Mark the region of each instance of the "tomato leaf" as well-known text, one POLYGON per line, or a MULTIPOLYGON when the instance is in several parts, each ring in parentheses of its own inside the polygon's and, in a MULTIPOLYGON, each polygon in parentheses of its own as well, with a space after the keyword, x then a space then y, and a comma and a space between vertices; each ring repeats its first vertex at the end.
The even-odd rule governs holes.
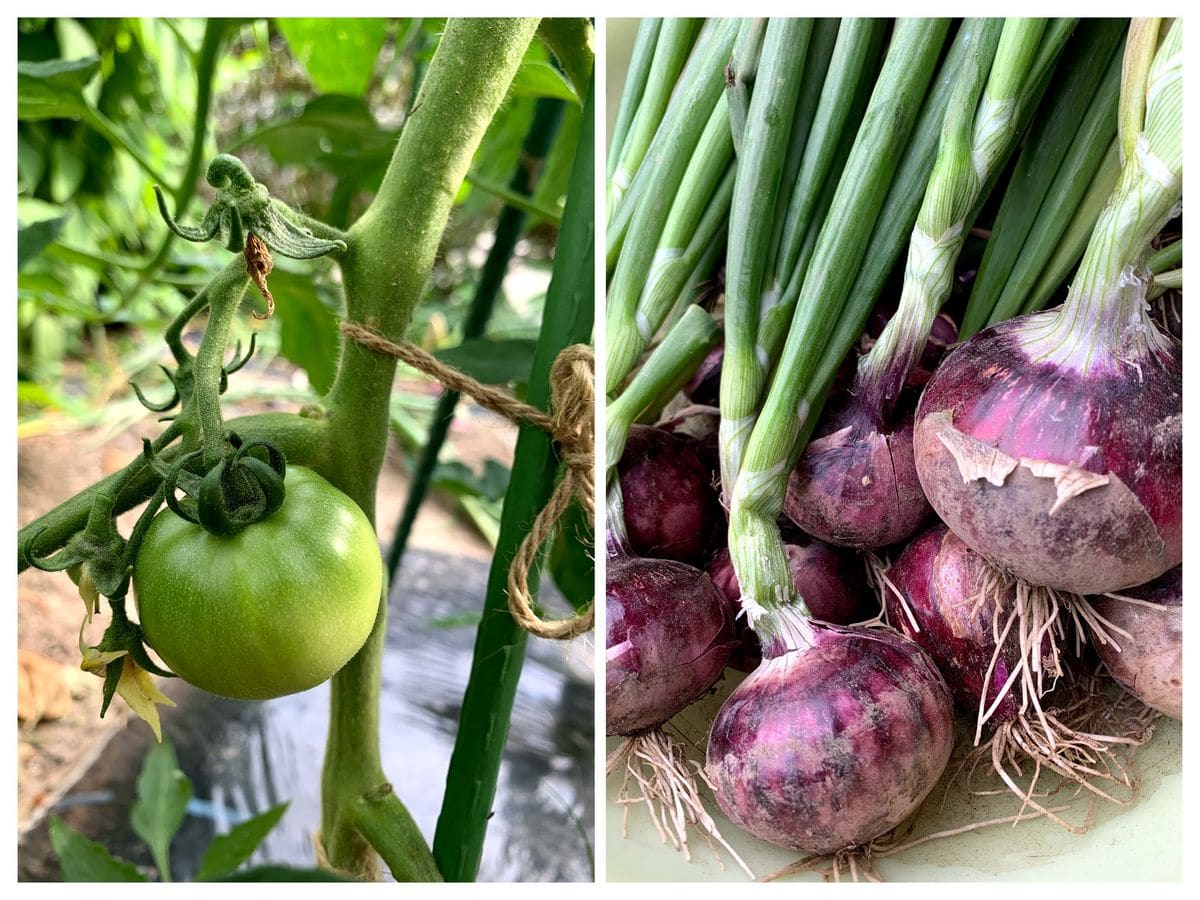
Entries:
POLYGON ((19 227, 18 234, 18 272, 22 269, 48 246, 57 239, 68 217, 64 216, 58 218, 39 221, 23 227, 19 227))
POLYGON ((584 516, 582 508, 577 502, 573 502, 560 520, 547 559, 548 570, 557 586, 576 611, 582 610, 594 598, 594 541, 592 523, 584 516))
POLYGON ((338 350, 338 330, 336 314, 332 308, 322 301, 311 275, 288 271, 277 266, 269 280, 269 285, 276 300, 276 317, 279 321, 281 340, 280 348, 283 355, 306 371, 310 383, 316 392, 323 394, 332 384, 335 373, 338 350))
POLYGON ((287 41, 295 57, 307 71, 314 86, 320 93, 359 96, 364 94, 370 82, 380 50, 387 36, 389 26, 387 20, 379 18, 277 18, 275 22, 287 41))
POLYGON ((535 345, 535 341, 523 339, 492 339, 487 337, 463 341, 458 346, 437 351, 434 355, 441 361, 458 369, 478 381, 488 384, 524 383, 528 381, 535 345))
POLYGON ((100 844, 87 839, 71 828, 57 815, 50 820, 49 831, 53 850, 60 863, 63 880, 67 882, 146 882, 147 880, 132 863, 114 857, 100 844))
POLYGON ((380 127, 361 98, 327 95, 310 100, 299 115, 271 122, 239 139, 228 150, 232 152, 245 145, 264 147, 280 165, 318 166, 365 191, 374 191, 380 183, 394 149, 398 132, 380 127))
POLYGON ((62 118, 78 118, 84 110, 83 89, 100 68, 100 61, 96 56, 77 60, 52 60, 40 62, 18 61, 18 119, 31 120, 62 118))
POLYGON ((169 850, 172 839, 183 821, 192 790, 190 781, 178 767, 175 751, 169 740, 164 739, 162 743, 152 746, 145 759, 137 783, 138 798, 130 812, 130 820, 134 830, 149 846, 163 881, 170 880, 169 850))
POLYGON ((510 87, 511 96, 538 97, 551 97, 580 104, 580 100, 570 84, 558 70, 548 63, 525 59, 519 68, 510 87))
POLYGON ((457 461, 440 462, 434 470, 430 482, 432 486, 459 495, 477 496, 493 501, 501 499, 506 491, 510 474, 508 468, 494 459, 489 458, 484 461, 482 474, 478 475, 463 463, 457 461))
POLYGON ((282 803, 247 821, 240 823, 225 834, 216 837, 205 851, 195 880, 209 880, 218 879, 231 873, 250 858, 258 847, 279 821, 288 807, 288 803, 282 803))

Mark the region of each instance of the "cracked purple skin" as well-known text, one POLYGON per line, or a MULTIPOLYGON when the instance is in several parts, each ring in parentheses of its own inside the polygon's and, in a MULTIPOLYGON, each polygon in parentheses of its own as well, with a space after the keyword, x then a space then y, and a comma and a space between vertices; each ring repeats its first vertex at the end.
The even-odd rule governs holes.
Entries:
MULTIPOLYGON (((992 629, 993 603, 983 603, 975 610, 976 585, 986 563, 944 525, 939 523, 912 539, 888 571, 888 579, 904 596, 920 630, 915 632, 895 593, 887 592, 886 606, 889 622, 906 636, 918 643, 930 656, 948 683, 958 708, 968 716, 976 716, 987 689, 986 708, 994 702, 1021 656, 1018 641, 1011 636, 1006 640, 990 681, 987 675, 996 647, 992 629)), ((988 721, 997 725, 1017 719, 1020 705, 1010 689, 988 721)))
POLYGON ((1107 597, 1090 598, 1095 610, 1111 623, 1130 633, 1131 638, 1115 635, 1121 650, 1110 644, 1097 644, 1098 653, 1115 680, 1126 690, 1152 708, 1181 721, 1183 717, 1183 648, 1182 565, 1172 569, 1149 584, 1124 590, 1121 594, 1157 604, 1155 609, 1107 597))
POLYGON ((657 428, 633 426, 618 468, 624 504, 624 515, 630 546, 636 554, 649 557, 672 559, 694 565, 703 565, 711 545, 715 523, 723 521, 711 471, 702 461, 688 441, 657 428))
MULTIPOLYGON (((785 543, 784 548, 795 589, 804 599, 814 619, 832 624, 847 625, 867 619, 879 611, 866 584, 862 565, 852 553, 812 539, 807 544, 785 543)), ((711 561, 707 570, 714 583, 728 601, 735 624, 735 634, 738 644, 730 658, 729 666, 749 673, 761 662, 762 648, 758 637, 741 614, 741 591, 728 549, 723 547, 711 561)))
POLYGON ((890 630, 815 625, 813 646, 769 659, 736 688, 717 715, 709 736, 706 773, 714 784, 718 804, 733 823, 761 839, 802 852, 826 854, 862 844, 889 831, 911 814, 937 783, 949 759, 954 741, 952 700, 942 677, 920 647, 890 630))
POLYGON ((703 571, 674 561, 610 555, 607 568, 606 689, 607 735, 632 735, 657 727, 705 693, 723 674, 733 643, 733 623, 725 600, 703 571))
POLYGON ((784 511, 803 531, 832 544, 859 549, 877 549, 903 540, 915 532, 931 512, 917 475, 913 452, 912 412, 900 414, 894 426, 884 422, 878 412, 872 412, 866 400, 845 392, 819 425, 817 438, 809 443, 789 478, 784 511))
POLYGON ((1033 583, 1082 594, 1114 591, 1149 581, 1182 561, 1182 476, 1181 345, 1172 339, 1165 350, 1149 352, 1138 359, 1139 369, 1117 360, 1100 348, 1093 348, 1093 367, 1086 377, 1066 367, 1029 361, 1020 336, 1028 316, 986 328, 948 355, 923 392, 917 411, 914 441, 917 471, 929 502, 953 531, 992 563, 1033 583), (1028 468, 1019 465, 999 487, 981 478, 964 482, 956 461, 938 435, 947 426, 1015 459, 1046 461, 1111 476, 1109 484, 1080 493, 1050 515, 1056 496, 1052 479, 1034 477, 1028 468), (950 426, 936 413, 950 412, 950 426))

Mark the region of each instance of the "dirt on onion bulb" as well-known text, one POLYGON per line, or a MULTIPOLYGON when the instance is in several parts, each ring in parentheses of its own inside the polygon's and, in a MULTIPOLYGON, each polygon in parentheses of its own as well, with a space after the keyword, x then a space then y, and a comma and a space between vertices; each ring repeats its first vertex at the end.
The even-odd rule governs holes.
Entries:
POLYGON ((1095 610, 1123 634, 1116 634, 1115 641, 1100 645, 1097 649, 1109 672, 1121 686, 1153 709, 1181 721, 1183 717, 1182 649, 1183 645, 1182 566, 1177 566, 1147 585, 1124 590, 1119 594, 1091 598, 1095 610))
POLYGON ((829 854, 866 843, 890 831, 912 814, 937 783, 950 757, 954 741, 952 703, 946 683, 922 649, 888 628, 846 628, 809 622, 795 649, 787 649, 777 640, 767 642, 765 662, 735 689, 716 717, 709 736, 706 771, 722 810, 738 826, 765 841, 807 853, 829 854))
POLYGON ((1135 784, 1128 773, 1128 752, 1148 739, 1147 718, 1137 710, 1125 711, 1086 670, 1085 665, 1059 647, 1081 648, 1080 634, 1095 630, 1098 645, 1115 637, 1084 598, 1035 587, 995 569, 940 522, 912 540, 886 573, 890 589, 886 604, 889 621, 927 651, 949 683, 958 707, 975 721, 975 748, 968 761, 972 771, 984 760, 1020 800, 1073 832, 1087 830, 1066 821, 1034 800, 1040 770, 1048 768, 1091 791, 1094 796, 1122 802, 1105 784, 1118 785, 1132 793, 1135 784))

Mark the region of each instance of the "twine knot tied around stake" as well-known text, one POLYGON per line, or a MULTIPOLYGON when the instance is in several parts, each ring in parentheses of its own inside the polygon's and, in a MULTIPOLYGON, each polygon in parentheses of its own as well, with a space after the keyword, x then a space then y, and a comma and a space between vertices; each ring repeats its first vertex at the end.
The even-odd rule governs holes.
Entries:
POLYGON ((594 362, 591 348, 581 343, 564 348, 555 360, 550 373, 551 414, 514 398, 506 391, 479 382, 410 343, 395 343, 374 330, 358 323, 341 322, 341 331, 350 339, 370 350, 394 357, 436 380, 448 389, 468 395, 482 406, 517 424, 530 424, 549 434, 558 446, 558 454, 564 465, 564 474, 514 555, 508 571, 507 598, 510 613, 521 628, 540 637, 567 641, 592 629, 594 618, 593 605, 589 603, 584 612, 564 620, 544 620, 535 613, 528 580, 542 547, 573 500, 577 498, 588 520, 594 516, 594 362))

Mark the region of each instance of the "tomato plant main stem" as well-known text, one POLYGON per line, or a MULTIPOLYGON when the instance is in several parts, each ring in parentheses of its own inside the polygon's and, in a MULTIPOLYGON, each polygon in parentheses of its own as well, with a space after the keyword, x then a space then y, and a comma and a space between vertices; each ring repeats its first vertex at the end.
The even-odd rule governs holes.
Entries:
MULTIPOLYGON (((391 339, 401 340, 430 272, 455 194, 537 28, 538 19, 461 19, 448 22, 376 198, 351 230, 343 265, 348 320, 374 327, 391 339)), ((358 875, 374 874, 373 838, 384 832, 384 825, 407 836, 404 845, 375 846, 398 880, 428 880, 434 872, 427 846, 409 817, 397 818, 392 804, 364 805, 361 801, 386 784, 379 753, 378 704, 387 594, 385 587, 375 628, 364 647, 332 680, 330 728, 323 771, 321 839, 331 865, 358 875)), ((328 396, 327 454, 318 471, 355 500, 374 523, 376 485, 386 446, 395 360, 351 342, 344 348, 335 382, 328 396)))
MULTIPOLYGON (((501 211, 496 224, 493 243, 481 272, 474 296, 463 327, 463 342, 481 337, 485 331, 511 259, 525 226, 526 212, 507 203, 501 211)), ((387 559, 389 577, 394 577, 406 548, 411 530, 429 488, 442 446, 449 431, 460 394, 446 388, 441 395, 431 421, 428 436, 412 476, 412 481, 387 559)), ((523 197, 531 196, 545 159, 553 143, 563 111, 563 101, 553 98, 540 98, 535 106, 534 115, 517 164, 509 183, 509 189, 523 197)))

